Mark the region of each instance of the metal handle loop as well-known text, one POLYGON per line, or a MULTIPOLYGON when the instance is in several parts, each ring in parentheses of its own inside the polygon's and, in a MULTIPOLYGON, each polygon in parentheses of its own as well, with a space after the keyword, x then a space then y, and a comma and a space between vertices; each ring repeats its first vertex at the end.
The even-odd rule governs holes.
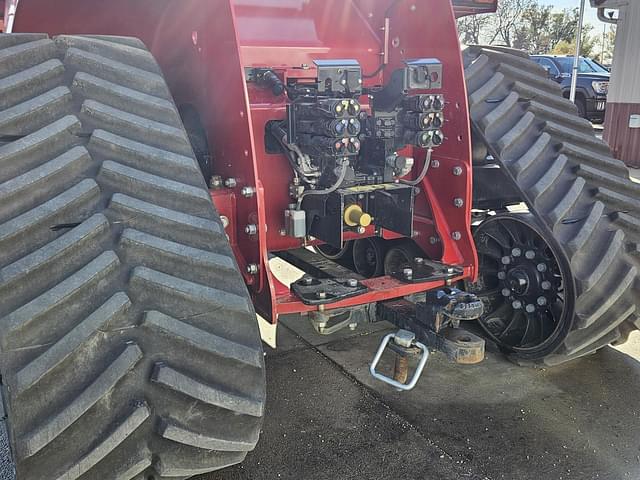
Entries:
POLYGON ((429 355, 429 350, 425 345, 419 342, 415 342, 416 346, 421 349, 422 355, 414 374, 410 381, 405 384, 399 382, 391 378, 381 374, 376 371, 377 366, 385 349, 389 342, 396 337, 396 333, 390 333, 384 337, 374 357, 369 369, 371 376, 400 390, 407 391, 413 389, 417 383, 427 362, 429 355))

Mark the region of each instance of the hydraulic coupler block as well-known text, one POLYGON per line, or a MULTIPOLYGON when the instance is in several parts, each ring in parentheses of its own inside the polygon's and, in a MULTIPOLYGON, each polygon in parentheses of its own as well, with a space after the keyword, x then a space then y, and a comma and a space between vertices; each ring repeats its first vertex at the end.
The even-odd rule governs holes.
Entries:
POLYGON ((403 108, 410 111, 421 112, 428 112, 432 111, 437 112, 442 111, 444 107, 444 97, 440 94, 435 95, 431 94, 420 94, 406 97, 403 101, 403 108))
POLYGON ((332 137, 357 136, 361 130, 361 124, 359 118, 342 118, 339 119, 315 121, 311 120, 303 120, 298 123, 297 131, 300 133, 305 133, 332 137))
POLYGON ((320 98, 313 101, 309 100, 295 105, 295 112, 297 120, 315 120, 319 118, 334 118, 339 119, 347 117, 355 117, 360 113, 361 109, 360 103, 355 99, 327 98, 320 98))

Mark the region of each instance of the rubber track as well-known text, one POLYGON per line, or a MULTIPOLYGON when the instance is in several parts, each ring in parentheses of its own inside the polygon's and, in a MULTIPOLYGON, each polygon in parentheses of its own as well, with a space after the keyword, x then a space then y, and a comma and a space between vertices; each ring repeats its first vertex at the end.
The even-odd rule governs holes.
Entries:
POLYGON ((264 363, 254 310, 176 109, 156 61, 138 40, 121 38, 30 35, 0 35, 0 364, 11 445, 18 480, 180 479, 239 463, 258 441, 265 399, 264 363))
POLYGON ((640 185, 630 180, 628 170, 623 163, 613 158, 607 144, 596 138, 591 123, 577 116, 576 105, 563 97, 559 86, 547 78, 545 70, 529 59, 525 53, 509 49, 476 46, 467 48, 463 53, 471 119, 474 130, 488 146, 490 152, 520 190, 529 208, 541 221, 549 234, 563 246, 574 277, 576 293, 576 313, 569 333, 554 352, 542 359, 547 364, 557 364, 592 352, 609 343, 623 341, 633 329, 639 328, 638 307, 640 300, 639 259, 640 229, 640 185))

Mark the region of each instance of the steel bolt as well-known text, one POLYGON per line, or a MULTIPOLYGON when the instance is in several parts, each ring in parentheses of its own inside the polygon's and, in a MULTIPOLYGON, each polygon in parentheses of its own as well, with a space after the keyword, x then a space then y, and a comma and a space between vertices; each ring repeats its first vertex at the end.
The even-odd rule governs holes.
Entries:
POLYGON ((502 295, 505 297, 509 297, 511 294, 511 290, 507 288, 503 288, 505 289, 502 289, 502 295))
POLYGON ((429 239, 430 244, 433 245, 437 244, 439 242, 439 238, 434 236, 431 236, 429 239))
POLYGON ((453 240, 458 241, 460 240, 462 236, 460 232, 458 231, 454 231, 452 234, 452 236, 453 240))
POLYGON ((222 215, 220 216, 221 222, 222 224, 225 229, 229 226, 229 220, 227 216, 222 215))
POLYGON ((527 250, 525 253, 525 257, 530 260, 534 259, 536 255, 534 251, 532 250, 527 250))
POLYGON ((431 164, 431 168, 439 168, 440 166, 440 162, 437 160, 432 160, 431 164))
POLYGON ((358 226, 356 230, 358 234, 362 235, 363 234, 365 233, 366 229, 366 228, 362 226, 358 226))
POLYGON ((245 228, 245 233, 249 235, 253 235, 257 234, 258 229, 256 224, 247 224, 245 228))
POLYGON ((358 285, 358 281, 355 279, 348 279, 347 282, 346 282, 349 287, 357 287, 358 285))
POLYGON ((424 263, 424 258, 420 257, 415 257, 413 262, 419 265, 425 264, 424 263))
POLYGON ((528 313, 532 313, 535 312, 536 308, 535 305, 531 304, 527 304, 529 305, 526 305, 526 310, 528 313))
POLYGON ((247 265, 246 270, 248 274, 253 275, 257 275, 258 273, 259 268, 257 264, 253 263, 251 263, 247 265))
POLYGON ((320 299, 326 299, 327 295, 326 292, 322 291, 320 291, 316 293, 317 298, 320 299))
POLYGON ((246 186, 241 189, 241 193, 244 197, 248 198, 252 197, 255 193, 255 188, 250 186, 246 186))
POLYGON ((407 268, 403 269, 403 274, 406 279, 412 279, 413 275, 413 270, 410 268, 407 268))
POLYGON ((519 248, 516 248, 512 249, 512 256, 515 257, 520 257, 522 253, 521 249, 519 248))
POLYGON ((500 271, 497 275, 499 280, 505 280, 506 278, 506 272, 500 271))
POLYGON ((522 308, 522 302, 520 300, 516 300, 512 302, 512 306, 514 309, 518 309, 522 308))
POLYGON ((454 176, 458 176, 462 175, 463 171, 462 167, 457 166, 453 168, 453 174, 454 176))
POLYGON ((536 267, 539 272, 543 273, 547 271, 547 265, 543 263, 541 263, 536 266, 536 267))
POLYGON ((509 265, 511 262, 511 258, 508 256, 503 256, 501 260, 502 264, 507 265, 509 265))
POLYGON ((348 326, 351 331, 354 331, 357 327, 357 323, 350 323, 348 326))
POLYGON ((313 277, 305 275, 305 276, 302 277, 301 281, 303 284, 308 286, 312 284, 313 282, 313 277))
POLYGON ((454 201, 454 206, 457 208, 461 208, 464 204, 464 202, 462 198, 455 198, 454 201))
POLYGON ((541 283, 541 288, 544 290, 550 290, 552 286, 551 282, 546 280, 542 282, 541 283))
POLYGON ((235 178, 227 178, 224 182, 225 187, 230 188, 234 188, 237 186, 237 182, 235 178))
POLYGON ((541 296, 537 298, 537 304, 540 306, 546 306, 548 302, 547 301, 546 297, 542 296, 541 296))
POLYGON ((279 231, 279 235, 282 236, 286 236, 287 234, 287 233, 286 229, 282 228, 279 231))

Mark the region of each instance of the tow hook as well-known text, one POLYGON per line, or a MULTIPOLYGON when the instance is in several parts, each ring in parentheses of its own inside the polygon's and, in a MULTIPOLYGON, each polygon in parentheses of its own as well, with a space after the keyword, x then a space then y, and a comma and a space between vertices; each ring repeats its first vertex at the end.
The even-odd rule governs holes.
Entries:
POLYGON ((460 364, 475 364, 484 360, 485 340, 459 326, 462 320, 476 320, 483 314, 483 304, 476 296, 455 288, 447 288, 426 293, 423 301, 413 303, 404 298, 379 303, 377 309, 377 319, 389 321, 401 329, 384 337, 370 367, 370 372, 372 376, 401 390, 409 390, 413 388, 421 375, 429 355, 428 347, 443 352, 450 361, 460 364), (376 369, 382 355, 387 346, 397 354, 393 378, 381 374, 376 369), (416 370, 411 380, 407 384, 409 359, 420 356, 416 370))
POLYGON ((370 372, 373 377, 396 388, 401 391, 407 391, 413 389, 417 383, 426 365, 429 355, 429 349, 424 345, 416 340, 415 334, 407 330, 401 329, 394 333, 390 333, 384 337, 378 349, 370 366, 370 372), (387 346, 396 354, 394 372, 393 378, 389 377, 378 372, 376 368, 387 346), (417 357, 419 359, 414 374, 408 382, 409 366, 409 359, 417 357))

